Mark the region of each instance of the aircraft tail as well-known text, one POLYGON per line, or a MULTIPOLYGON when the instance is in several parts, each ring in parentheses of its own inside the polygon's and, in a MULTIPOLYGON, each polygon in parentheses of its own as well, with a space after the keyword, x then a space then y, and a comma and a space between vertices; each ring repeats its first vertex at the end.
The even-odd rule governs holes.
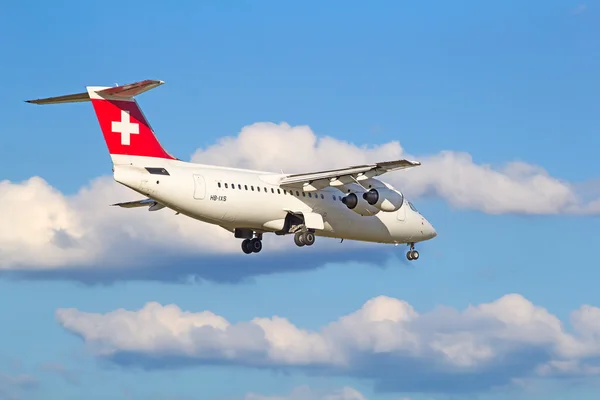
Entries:
POLYGON ((94 86, 86 86, 87 92, 62 96, 26 101, 35 104, 54 104, 91 101, 93 106, 108 149, 114 164, 135 164, 134 158, 143 157, 158 159, 175 160, 176 158, 171 155, 162 147, 149 123, 145 117, 135 98, 139 94, 162 85, 164 81, 154 80, 146 80, 116 87, 94 86))

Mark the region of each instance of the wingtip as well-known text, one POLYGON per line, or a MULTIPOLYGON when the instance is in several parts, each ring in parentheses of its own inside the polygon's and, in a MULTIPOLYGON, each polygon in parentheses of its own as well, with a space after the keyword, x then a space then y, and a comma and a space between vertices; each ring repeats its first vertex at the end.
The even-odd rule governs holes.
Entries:
POLYGON ((24 100, 25 103, 39 105, 44 104, 37 99, 34 100, 24 100))

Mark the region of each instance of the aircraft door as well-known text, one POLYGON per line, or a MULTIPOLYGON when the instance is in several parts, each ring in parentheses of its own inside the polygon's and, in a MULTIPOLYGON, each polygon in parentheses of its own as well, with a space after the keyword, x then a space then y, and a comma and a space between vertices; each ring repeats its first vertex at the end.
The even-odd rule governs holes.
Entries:
POLYGON ((200 200, 205 198, 206 190, 206 186, 204 177, 201 175, 195 174, 194 176, 193 174, 194 180, 194 198, 200 200))
POLYGON ((406 209, 407 205, 405 200, 404 202, 400 208, 397 212, 397 219, 402 222, 404 222, 406 218, 406 209))

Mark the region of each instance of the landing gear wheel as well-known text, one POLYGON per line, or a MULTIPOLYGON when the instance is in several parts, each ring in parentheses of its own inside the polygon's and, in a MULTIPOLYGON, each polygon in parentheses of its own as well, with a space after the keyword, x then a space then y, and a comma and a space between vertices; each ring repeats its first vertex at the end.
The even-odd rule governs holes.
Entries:
POLYGON ((299 232, 296 232, 294 236, 294 240, 295 244, 299 247, 301 247, 305 245, 303 232, 299 232))
POLYGON ((260 239, 256 238, 255 238, 251 240, 250 239, 250 244, 249 246, 252 252, 257 253, 261 251, 262 249, 262 242, 260 239))
POLYGON ((249 254, 253 252, 253 250, 251 246, 251 240, 247 239, 243 240, 241 245, 242 249, 242 250, 245 254, 249 254))
POLYGON ((406 254, 407 259, 411 261, 413 260, 417 260, 419 257, 419 253, 414 248, 414 243, 410 243, 410 249, 406 254))
POLYGON ((419 258, 419 254, 418 251, 414 250, 409 250, 406 255, 407 259, 413 261, 411 260, 416 260, 419 258))
POLYGON ((313 245, 315 241, 315 237, 314 233, 310 232, 311 231, 307 231, 303 233, 302 238, 305 245, 309 246, 313 245))

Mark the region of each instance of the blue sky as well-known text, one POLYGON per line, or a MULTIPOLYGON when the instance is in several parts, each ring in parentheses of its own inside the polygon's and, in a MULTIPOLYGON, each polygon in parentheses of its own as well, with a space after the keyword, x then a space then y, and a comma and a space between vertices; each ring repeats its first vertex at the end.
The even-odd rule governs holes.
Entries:
MULTIPOLYGON (((514 369, 499 361, 466 374, 481 382, 501 382, 500 388, 459 379, 437 359, 383 359, 363 354, 350 367, 283 364, 268 356, 263 367, 246 358, 210 363, 193 357, 174 360, 155 348, 130 351, 113 341, 128 335, 103 337, 117 352, 108 357, 97 354, 90 332, 57 310, 104 314, 120 309, 138 311, 151 301, 196 313, 208 310, 234 323, 281 316, 300 329, 317 331, 380 296, 405 300, 423 317, 423 327, 413 328, 420 338, 442 330, 439 306, 461 310, 514 294, 523 296, 494 315, 515 315, 527 308, 524 298, 547 311, 570 329, 571 312, 584 305, 600 306, 597 233, 600 170, 594 162, 600 141, 597 112, 600 89, 599 3, 591 1, 419 2, 366 2, 346 1, 287 3, 270 1, 180 2, 177 6, 151 0, 23 4, 14 2, 0 16, 3 92, 0 98, 4 128, 0 150, 0 195, 6 207, 0 213, 0 339, 0 398, 88 399, 242 399, 250 393, 281 399, 300 399, 294 388, 308 386, 315 400, 348 386, 370 399, 446 399, 473 396, 482 399, 592 399, 598 388, 597 369, 600 346, 585 342, 586 356, 568 373, 541 376, 525 358, 551 362, 539 353, 541 348, 571 359, 561 336, 533 347, 531 340, 505 346, 514 369), (404 261, 404 249, 384 246, 343 247, 325 240, 293 259, 275 251, 247 264, 234 237, 213 240, 225 243, 221 253, 209 253, 203 247, 213 231, 163 213, 157 216, 108 208, 112 201, 134 200, 135 196, 110 181, 110 161, 91 106, 84 104, 36 107, 22 100, 79 92, 87 85, 124 84, 144 79, 161 79, 167 83, 138 99, 164 146, 179 158, 228 165, 245 164, 312 171, 322 166, 347 166, 354 158, 331 151, 320 160, 318 146, 297 154, 298 143, 275 149, 293 164, 260 159, 260 148, 277 142, 252 143, 254 137, 301 137, 305 124, 316 138, 332 138, 330 146, 372 157, 403 151, 423 161, 423 171, 410 176, 400 172, 389 175, 436 227, 439 237, 419 247, 421 258, 411 265, 404 261), (59 228, 74 235, 84 231, 80 253, 54 250, 46 233, 59 228), (165 248, 153 249, 153 234, 166 227, 175 237, 165 248), (239 157, 243 128, 256 151, 256 159, 239 157), (524 178, 505 166, 515 161, 539 168, 524 178), (403 375, 423 384, 397 384, 403 375), (129 255, 122 260, 109 257, 118 250, 129 255), (197 276, 195 284, 185 280, 190 273, 197 276), (145 232, 138 240, 130 232, 145 232)), ((481 339, 490 333, 473 328, 464 317, 464 330, 481 339)), ((357 356, 349 343, 346 355, 357 356)))

